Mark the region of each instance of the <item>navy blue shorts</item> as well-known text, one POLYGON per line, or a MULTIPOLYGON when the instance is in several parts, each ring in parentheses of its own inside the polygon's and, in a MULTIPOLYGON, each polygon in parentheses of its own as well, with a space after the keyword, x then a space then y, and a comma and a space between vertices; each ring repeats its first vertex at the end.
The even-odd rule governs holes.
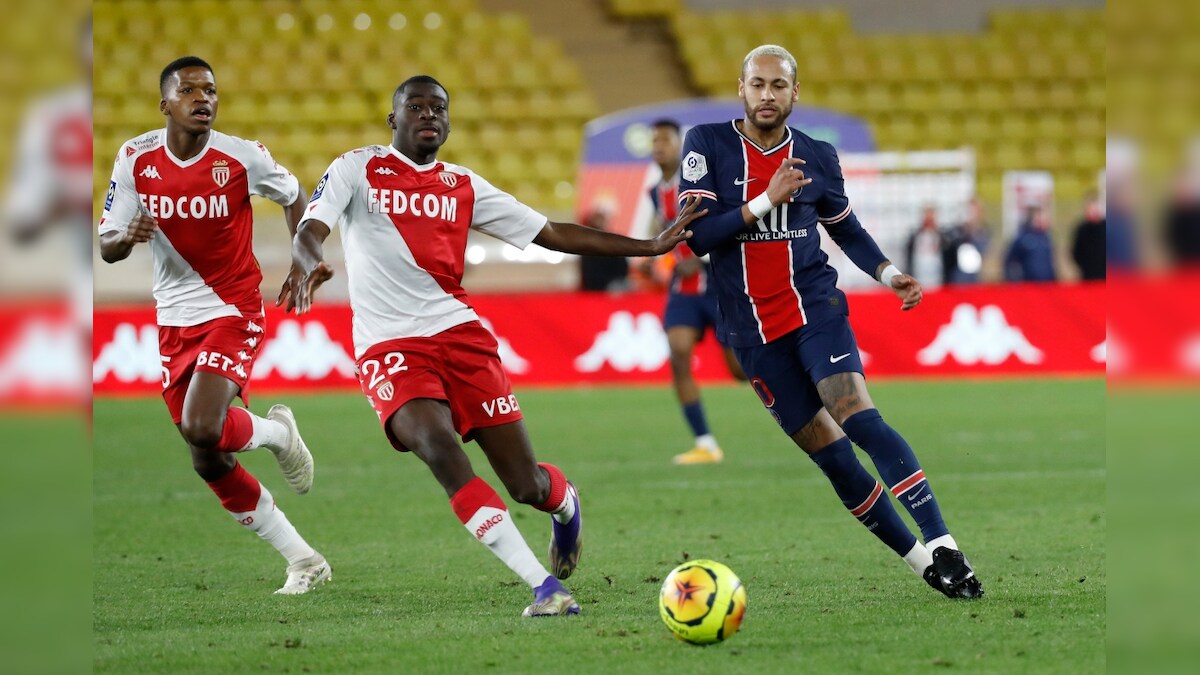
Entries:
POLYGON ((700 294, 687 294, 670 292, 668 297, 663 320, 664 330, 679 326, 685 326, 695 328, 702 338, 709 328, 713 328, 715 335, 719 312, 717 298, 715 292, 707 292, 700 294))
POLYGON ((815 384, 830 375, 846 372, 864 373, 855 337, 846 316, 835 316, 814 324, 810 324, 789 333, 767 344, 744 348, 735 348, 735 354, 759 397, 787 435, 791 435, 811 421, 823 406, 815 384))

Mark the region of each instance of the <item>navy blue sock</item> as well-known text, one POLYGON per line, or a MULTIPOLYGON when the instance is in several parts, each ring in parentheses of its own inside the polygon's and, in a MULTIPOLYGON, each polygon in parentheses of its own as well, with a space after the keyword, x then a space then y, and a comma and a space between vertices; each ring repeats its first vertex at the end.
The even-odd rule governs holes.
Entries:
POLYGON ((881 478, 889 485, 892 493, 907 509, 920 529, 925 542, 949 533, 938 504, 913 451, 903 437, 886 423, 877 409, 869 409, 855 414, 846 419, 842 426, 849 437, 871 457, 881 478))
POLYGON ((848 438, 844 437, 809 456, 829 479, 842 502, 863 525, 884 543, 899 555, 904 556, 914 547, 916 539, 888 500, 881 485, 870 475, 859 461, 848 438))
POLYGON ((696 437, 708 434, 709 430, 701 402, 698 399, 696 402, 683 405, 682 410, 689 426, 696 437))

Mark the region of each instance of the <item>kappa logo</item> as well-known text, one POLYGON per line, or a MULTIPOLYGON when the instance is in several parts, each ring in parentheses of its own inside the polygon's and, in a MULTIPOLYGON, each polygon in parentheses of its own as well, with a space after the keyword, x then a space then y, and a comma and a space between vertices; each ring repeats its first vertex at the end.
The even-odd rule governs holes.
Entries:
POLYGON ((694 151, 689 151, 682 163, 682 177, 690 182, 696 182, 708 174, 706 158, 702 155, 694 151))
POLYGON ((259 325, 252 321, 249 321, 246 329, 248 332, 259 333, 263 333, 264 329, 259 325))
POLYGON ((378 167, 375 169, 375 173, 381 175, 399 175, 394 170, 388 167, 378 167))
POLYGON ((51 317, 31 317, 14 325, 12 339, 0 353, 0 392, 27 391, 33 393, 33 397, 61 395, 76 399, 89 395, 91 390, 85 378, 86 372, 82 346, 74 328, 68 320, 57 320, 51 317))
POLYGON ((264 344, 253 373, 254 379, 262 379, 274 372, 289 380, 323 380, 335 373, 346 378, 353 377, 355 365, 344 346, 330 337, 324 325, 317 321, 301 322, 289 319, 280 322, 275 336, 264 344))
POLYGON ((379 398, 384 401, 391 401, 394 395, 394 386, 392 382, 386 382, 378 388, 376 393, 379 398))
POLYGON ((998 365, 1015 356, 1021 363, 1036 364, 1043 362, 1043 352, 1031 344, 1020 329, 1009 324, 1003 312, 998 306, 990 305, 979 308, 964 302, 953 309, 950 322, 940 327, 934 341, 917 353, 917 361, 925 366, 941 365, 949 356, 961 365, 998 365))
POLYGON ((230 177, 230 169, 228 165, 228 161, 223 159, 219 159, 213 161, 212 168, 212 177, 214 181, 218 186, 224 188, 230 177))
POLYGON ((455 187, 457 183, 457 176, 450 172, 443 171, 439 173, 439 180, 446 185, 451 188, 455 187))
POLYGON ((1183 370, 1192 373, 1200 373, 1200 333, 1199 333, 1183 341, 1179 353, 1180 364, 1183 370))
POLYGON ((146 165, 142 171, 138 175, 141 177, 162 180, 162 179, 155 165, 146 165))
MULTIPOLYGON (((121 383, 141 382, 148 383, 156 383, 165 379, 166 371, 160 358, 157 327, 153 325, 138 326, 131 323, 119 323, 113 331, 112 339, 102 347, 93 362, 93 382, 101 382, 111 376, 121 383)), ((65 350, 63 354, 74 353, 65 350)))
POLYGON ((610 316, 607 327, 597 335, 589 350, 575 359, 574 364, 578 372, 590 373, 598 371, 607 364, 619 372, 629 372, 635 370, 649 372, 658 370, 668 360, 670 352, 667 340, 658 316, 652 313, 644 312, 636 316, 626 311, 617 311, 610 316))
POLYGON ((509 340, 498 335, 493 325, 485 318, 480 315, 479 320, 486 330, 493 334, 497 342, 497 352, 505 371, 520 375, 528 373, 530 369, 529 361, 516 352, 509 340))

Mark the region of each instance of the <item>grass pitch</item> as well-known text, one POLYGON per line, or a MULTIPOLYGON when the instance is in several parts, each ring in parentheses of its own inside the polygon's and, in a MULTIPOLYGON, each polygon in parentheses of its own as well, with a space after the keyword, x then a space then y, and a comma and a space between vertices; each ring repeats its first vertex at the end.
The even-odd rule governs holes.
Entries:
MULTIPOLYGON (((710 387, 704 393, 709 422, 727 454, 721 466, 674 467, 669 460, 691 440, 668 388, 517 391, 540 459, 558 463, 580 488, 586 520, 585 556, 569 584, 584 609, 581 617, 531 620, 518 616, 531 597, 526 587, 463 530, 433 478, 416 458, 391 451, 362 395, 257 396, 254 409, 261 414, 277 399, 292 405, 317 463, 315 486, 304 498, 288 492, 268 452, 247 453, 241 460, 273 491, 279 506, 334 566, 334 582, 304 597, 272 596, 284 577, 284 563, 270 547, 239 527, 192 472, 186 452, 159 399, 95 401, 93 616, 94 666, 97 672, 456 672, 760 673, 921 671, 1086 673, 1104 671, 1106 556, 1104 381, 886 382, 872 384, 873 397, 887 419, 915 446, 952 530, 984 580, 987 596, 978 602, 953 602, 933 592, 845 511, 818 469, 779 430, 748 388, 710 387), (749 588, 749 607, 742 631, 726 643, 702 649, 677 642, 656 617, 660 579, 683 559, 702 557, 726 562, 749 588)), ((510 503, 516 522, 537 554, 545 556, 550 517, 510 503)), ((500 487, 476 445, 467 448, 479 474, 500 487)))

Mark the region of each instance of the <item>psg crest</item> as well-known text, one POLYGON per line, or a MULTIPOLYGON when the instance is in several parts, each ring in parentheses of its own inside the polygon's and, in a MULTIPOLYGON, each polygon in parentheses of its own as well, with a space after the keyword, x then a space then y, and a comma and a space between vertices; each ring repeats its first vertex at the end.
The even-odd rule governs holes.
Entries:
POLYGON ((227 160, 215 160, 213 163, 212 176, 215 183, 220 187, 224 187, 229 179, 230 175, 230 171, 227 160))

